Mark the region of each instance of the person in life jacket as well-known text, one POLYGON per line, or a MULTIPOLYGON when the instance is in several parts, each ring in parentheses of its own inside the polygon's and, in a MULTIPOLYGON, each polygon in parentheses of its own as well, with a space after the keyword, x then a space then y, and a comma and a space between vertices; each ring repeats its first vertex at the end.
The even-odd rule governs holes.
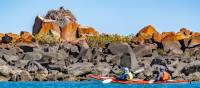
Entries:
POLYGON ((122 68, 123 72, 123 73, 115 78, 118 80, 132 80, 133 79, 133 75, 132 74, 129 70, 128 67, 124 67, 122 68))
POLYGON ((170 74, 166 71, 165 67, 161 66, 160 68, 160 72, 156 79, 156 81, 166 81, 170 79, 170 74))

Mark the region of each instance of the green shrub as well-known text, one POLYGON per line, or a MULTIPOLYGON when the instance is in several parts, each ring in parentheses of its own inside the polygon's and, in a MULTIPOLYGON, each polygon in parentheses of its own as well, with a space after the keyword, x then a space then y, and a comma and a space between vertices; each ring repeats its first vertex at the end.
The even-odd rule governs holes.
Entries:
POLYGON ((35 41, 40 43, 43 44, 53 44, 60 43, 60 41, 56 36, 45 34, 37 34, 33 37, 35 41))
POLYGON ((89 46, 92 47, 104 47, 105 45, 106 44, 116 42, 124 42, 131 43, 133 39, 134 36, 132 35, 125 36, 116 34, 102 34, 99 36, 88 36, 86 39, 88 43, 89 46))

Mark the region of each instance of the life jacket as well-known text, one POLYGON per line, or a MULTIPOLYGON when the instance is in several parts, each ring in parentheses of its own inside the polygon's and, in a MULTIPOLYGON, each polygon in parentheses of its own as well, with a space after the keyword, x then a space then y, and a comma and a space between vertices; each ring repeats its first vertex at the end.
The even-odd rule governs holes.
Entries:
POLYGON ((170 74, 168 72, 164 71, 161 78, 162 81, 166 81, 169 80, 170 74))
POLYGON ((128 75, 129 76, 125 79, 129 80, 132 80, 133 78, 133 76, 131 72, 129 72, 128 75))

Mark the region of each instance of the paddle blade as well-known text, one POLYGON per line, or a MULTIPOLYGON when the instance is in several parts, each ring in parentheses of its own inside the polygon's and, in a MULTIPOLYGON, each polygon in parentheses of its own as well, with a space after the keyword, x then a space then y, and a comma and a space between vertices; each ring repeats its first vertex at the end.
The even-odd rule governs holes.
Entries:
POLYGON ((149 80, 149 84, 151 84, 155 82, 155 80, 151 79, 153 80, 149 80))
POLYGON ((135 74, 139 73, 145 70, 144 69, 143 67, 133 72, 135 74))
POLYGON ((107 79, 101 82, 104 84, 106 84, 112 82, 112 79, 107 79))

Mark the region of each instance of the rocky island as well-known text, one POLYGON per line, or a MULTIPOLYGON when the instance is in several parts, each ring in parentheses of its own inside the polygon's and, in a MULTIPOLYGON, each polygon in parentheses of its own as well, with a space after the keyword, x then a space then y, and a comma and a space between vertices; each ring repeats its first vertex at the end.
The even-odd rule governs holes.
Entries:
POLYGON ((125 66, 129 67, 132 72, 140 68, 144 68, 143 72, 136 74, 134 74, 134 78, 141 79, 150 79, 154 76, 154 72, 161 66, 166 66, 173 79, 186 79, 192 81, 200 81, 200 33, 191 31, 186 28, 181 28, 179 32, 165 32, 159 33, 151 24, 139 30, 139 32, 134 35, 130 35, 126 36, 115 34, 109 34, 99 33, 92 27, 79 24, 75 16, 71 12, 70 10, 66 10, 62 7, 57 10, 49 10, 45 16, 36 16, 35 21, 33 25, 32 34, 23 30, 20 35, 11 33, 5 33, 7 34, 0 33, 0 81, 79 81, 88 79, 87 76, 89 74, 94 74, 102 76, 109 76, 113 74, 111 71, 118 71, 118 66, 125 66))

